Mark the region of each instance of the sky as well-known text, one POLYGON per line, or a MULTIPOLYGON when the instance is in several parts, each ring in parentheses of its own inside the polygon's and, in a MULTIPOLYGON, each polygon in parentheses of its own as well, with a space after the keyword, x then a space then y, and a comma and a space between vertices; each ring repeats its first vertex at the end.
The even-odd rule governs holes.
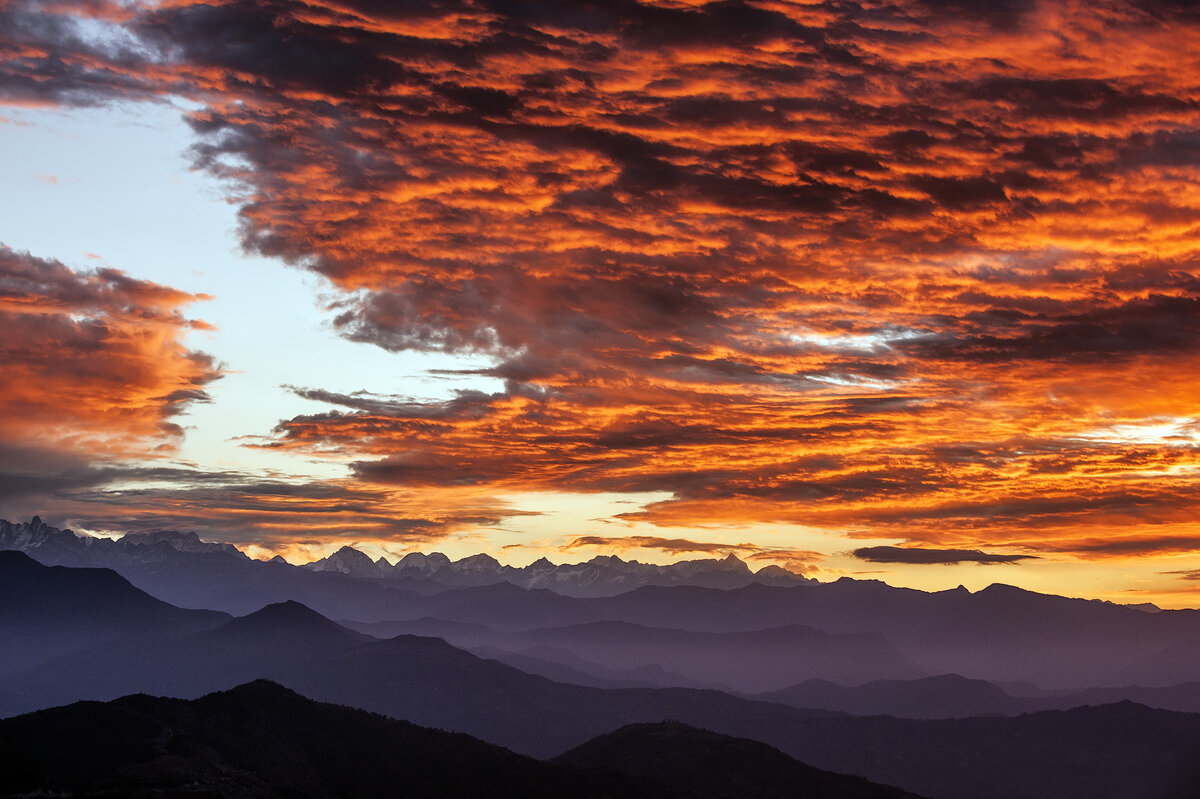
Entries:
POLYGON ((1200 605, 1200 18, 1189 2, 897 0, 893 2, 505 2, 0 0, 0 518, 44 520, 99 535, 173 527, 301 563, 349 543, 390 558, 408 551, 488 552, 513 565, 615 554, 650 562, 736 554, 755 568, 772 563, 824 580, 850 575, 932 590, 1004 582, 1042 591, 1172 607, 1200 605))

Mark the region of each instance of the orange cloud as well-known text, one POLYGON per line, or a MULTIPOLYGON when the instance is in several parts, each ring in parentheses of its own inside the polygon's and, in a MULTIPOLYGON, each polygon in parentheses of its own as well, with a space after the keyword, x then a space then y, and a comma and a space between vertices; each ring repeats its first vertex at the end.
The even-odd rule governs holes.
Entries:
POLYGON ((286 552, 321 552, 346 542, 399 542, 409 546, 426 546, 481 527, 495 527, 506 519, 530 514, 480 491, 448 489, 425 491, 373 487, 347 480, 311 480, 279 476, 269 478, 240 472, 205 472, 198 469, 125 466, 79 473, 62 472, 39 485, 59 489, 49 521, 91 531, 122 533, 132 530, 176 529, 193 530, 212 539, 286 552))
MULTIPOLYGON (((341 291, 336 328, 349 339, 383 347, 488 355, 502 390, 434 403, 297 388, 332 409, 285 421, 258 446, 357 460, 352 474, 363 490, 667 492, 671 497, 625 516, 664 526, 787 521, 857 537, 897 537, 938 550, 973 550, 999 546, 1101 557, 1139 554, 1094 541, 1190 541, 1195 531, 1200 360, 1200 233, 1198 65, 1179 54, 1200 51, 1200 19, 1176 3, 1108 2, 821 4, 595 5, 462 3, 408 11, 348 0, 310 4, 232 0, 213 4, 174 2, 138 11, 126 27, 156 59, 138 64, 84 47, 36 88, 10 73, 0 92, 66 102, 78 85, 125 95, 185 92, 205 106, 191 115, 198 165, 225 179, 239 203, 245 246, 325 275, 341 291)), ((24 36, 20 63, 47 72, 51 48, 24 36)))
POLYGON ((44 260, 0 246, 0 320, 6 333, 0 341, 0 360, 4 365, 4 380, 0 382, 0 435, 6 447, 66 451, 112 458, 171 451, 183 432, 174 419, 191 404, 209 400, 204 387, 221 376, 221 370, 208 355, 187 348, 181 341, 186 332, 206 325, 183 317, 180 307, 205 297, 129 277, 112 268, 75 272, 56 261, 44 260))
MULTIPOLYGON (((618 28, 605 16, 513 57, 488 54, 468 73, 432 55, 413 62, 403 86, 372 94, 388 111, 339 109, 327 120, 378 160, 349 183, 347 140, 314 146, 304 168, 281 162, 236 114, 205 116, 213 160, 226 151, 254 161, 251 241, 268 252, 301 259, 353 291, 339 324, 349 337, 385 347, 488 351, 508 389, 426 407, 305 393, 351 409, 285 421, 271 447, 359 452, 358 477, 376 484, 671 492, 675 498, 627 516, 662 523, 790 521, 866 535, 889 533, 942 544, 1026 540, 1033 529, 1048 547, 1086 528, 1158 527, 1197 510, 1186 487, 1197 465, 1192 435, 1139 439, 1136 430, 1196 418, 1191 350, 1197 340, 1196 235, 1187 156, 1198 116, 1188 77, 1156 48, 1137 48, 1138 66, 1099 60, 1088 10, 1062 7, 1053 41, 1036 33, 1050 7, 1035 5, 1009 19, 937 14, 914 4, 877 29, 840 32, 772 10, 739 21, 741 35, 718 30, 715 9, 678 11, 679 33, 650 43, 635 13, 618 28), (320 211, 296 214, 314 189, 311 160, 321 162, 320 211), (922 28, 908 45, 888 29, 922 28), (988 49, 1006 52, 1016 63, 991 60, 988 49), (579 56, 588 41, 611 49, 579 56), (855 57, 821 62, 834 48, 855 57), (1062 38, 1082 48, 1064 57, 1062 38)), ((1193 41, 1195 27, 1114 5, 1105 33, 1136 21, 1142 40, 1193 41)), ((256 119, 278 102, 265 91, 256 95, 256 119)), ((489 23, 510 32, 518 19, 489 23)))

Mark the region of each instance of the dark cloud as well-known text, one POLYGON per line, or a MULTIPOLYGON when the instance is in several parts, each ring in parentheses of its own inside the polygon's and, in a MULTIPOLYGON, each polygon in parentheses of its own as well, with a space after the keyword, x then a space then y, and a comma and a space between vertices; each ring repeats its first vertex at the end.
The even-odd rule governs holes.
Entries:
POLYGON ((36 0, 6 0, 0 14, 0 104, 57 104, 83 106, 100 104, 121 98, 150 99, 163 92, 165 88, 147 79, 146 70, 154 60, 143 45, 131 39, 118 24, 128 13, 117 4, 103 0, 91 0, 70 4, 47 3, 36 0))
POLYGON ((948 18, 972 17, 984 19, 999 27, 1012 27, 1018 25, 1024 17, 1034 11, 1038 5, 1034 0, 922 0, 921 5, 929 14, 948 18))
POLYGON ((1193 552, 1200 552, 1200 537, 1187 535, 1147 535, 1134 538, 1116 536, 1102 540, 1093 539, 1075 542, 1063 547, 1064 551, 1099 555, 1108 557, 1117 556, 1141 556, 1153 554, 1193 552))
POLYGON ((743 546, 714 542, 699 542, 686 539, 649 536, 633 536, 609 537, 590 535, 576 537, 563 548, 567 550, 583 547, 603 547, 659 549, 674 555, 689 553, 726 553, 744 548, 743 546))
POLYGON ((98 464, 79 458, 0 446, 0 455, 23 459, 0 469, 0 518, 21 518, 38 513, 55 525, 111 533, 172 528, 194 530, 215 540, 287 548, 301 530, 326 542, 341 539, 429 544, 461 530, 499 525, 506 519, 532 513, 508 505, 495 498, 446 494, 425 497, 385 488, 372 488, 355 481, 272 477, 230 470, 208 471, 182 466, 149 466, 118 462, 98 464))
POLYGON ((1008 105, 1023 116, 1116 120, 1127 115, 1158 111, 1195 111, 1195 101, 1181 97, 1143 92, 1130 88, 1123 88, 1104 80, 1087 78, 1033 79, 1018 77, 996 77, 970 84, 967 93, 970 98, 1008 105))
POLYGON ((378 48, 363 46, 373 37, 363 32, 352 38, 339 34, 353 29, 313 24, 297 19, 298 5, 288 2, 233 2, 215 5, 197 4, 152 10, 136 21, 134 30, 185 63, 218 70, 223 78, 234 83, 261 83, 274 89, 300 87, 342 95, 385 86, 403 77, 403 66, 382 58, 378 48))
POLYGON ((967 210, 998 203, 1006 203, 1008 198, 1002 185, 987 177, 961 178, 946 178, 925 176, 914 179, 913 186, 928 194, 941 207, 951 210, 967 210))
POLYGON ((852 553, 854 557, 865 561, 877 563, 931 564, 948 565, 964 563, 987 564, 1007 564, 1037 557, 1030 555, 1008 555, 989 553, 978 550, 948 549, 936 549, 912 547, 876 546, 855 549, 852 553))
POLYGON ((1180 580, 1191 582, 1195 582, 1200 581, 1200 569, 1194 569, 1190 570, 1175 570, 1160 572, 1163 574, 1176 576, 1180 580))
POLYGON ((923 358, 993 361, 1065 360, 1077 363, 1084 360, 1127 358, 1139 355, 1188 350, 1200 343, 1200 296, 1151 294, 1110 305, 1092 302, 1084 306, 1038 300, 1027 310, 1016 307, 1012 299, 982 295, 964 295, 964 299, 986 302, 990 307, 985 312, 973 312, 966 319, 973 323, 971 332, 947 331, 896 343, 894 347, 923 358))

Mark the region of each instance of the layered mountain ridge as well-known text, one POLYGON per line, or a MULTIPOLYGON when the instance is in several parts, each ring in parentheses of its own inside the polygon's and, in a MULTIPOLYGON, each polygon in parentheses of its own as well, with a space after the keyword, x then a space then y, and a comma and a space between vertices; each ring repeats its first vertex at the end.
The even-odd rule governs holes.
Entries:
MULTIPOLYGON (((913 720, 795 708, 714 691, 677 688, 602 689, 556 682, 469 653, 436 638, 401 635, 385 640, 358 635, 296 602, 283 602, 196 632, 136 630, 97 644, 80 639, 81 650, 3 673, 0 683, 0 715, 55 706, 80 699, 109 700, 135 692, 189 699, 264 678, 316 700, 363 709, 424 726, 465 733, 529 756, 548 759, 610 732, 600 757, 634 779, 672 774, 675 768, 641 775, 627 756, 652 749, 675 762, 715 765, 711 796, 780 797, 755 769, 740 773, 719 764, 744 757, 801 775, 779 753, 826 771, 850 774, 936 799, 1191 799, 1200 785, 1200 715, 1154 709, 1128 702, 1020 715, 947 720, 913 720), (759 741, 777 750, 728 741, 728 736, 759 741)), ((0 722, 0 775, 15 773, 3 760, 15 754, 18 768, 39 760, 34 784, 12 785, 15 792, 76 790, 74 785, 40 784, 81 767, 91 769, 79 789, 91 790, 93 777, 181 774, 186 785, 216 779, 211 791, 155 795, 232 796, 252 763, 231 761, 279 738, 269 727, 282 713, 285 734, 301 738, 265 761, 272 779, 293 773, 287 757, 301 757, 296 768, 316 768, 328 722, 307 723, 286 708, 300 700, 260 684, 228 698, 209 732, 176 724, 196 717, 188 707, 138 696, 96 709, 94 702, 0 722), (91 767, 74 759, 77 753, 27 749, 35 733, 51 743, 78 737, 73 729, 90 729, 101 754, 91 767), (255 741, 229 741, 244 732, 256 736, 255 741), (118 736, 94 736, 95 729, 110 729, 118 736), (248 709, 244 723, 228 721, 248 709), (147 755, 124 759, 136 748, 147 755), (42 731, 25 728, 28 718, 42 731), (117 739, 133 732, 138 740, 117 739), (266 707, 250 707, 264 697, 266 707)), ((92 586, 94 570, 40 566, 18 552, 5 557, 42 580, 11 601, 16 610, 31 610, 79 585, 92 586)), ((97 584, 97 599, 128 589, 112 574, 97 584)), ((834 791, 802 794, 849 799, 855 786, 846 784, 834 791)), ((79 620, 93 615, 88 604, 67 603, 79 620)), ((93 787, 128 796, 131 786, 105 784, 93 787)), ((350 730, 335 733, 338 747, 355 739, 350 730)), ((596 748, 581 753, 583 766, 595 764, 596 748)), ((263 786, 251 784, 249 795, 270 796, 263 786)), ((610 784, 609 796, 631 795, 610 784)))
MULTIPOLYGON (((384 568, 363 553, 346 549, 309 567, 253 560, 229 545, 204 542, 192 534, 135 534, 112 540, 81 537, 34 520, 22 525, 0 522, 0 550, 17 548, 42 563, 112 568, 134 586, 171 605, 245 615, 270 604, 293 600, 368 635, 434 634, 461 647, 479 649, 542 674, 568 679, 573 672, 590 684, 710 687, 753 693, 784 690, 809 680, 833 681, 844 686, 952 674, 999 683, 1025 681, 1056 692, 1129 687, 1164 689, 1200 680, 1200 610, 1151 611, 1101 602, 1046 595, 998 584, 973 593, 963 588, 932 593, 890 586, 878 581, 847 579, 823 583, 799 577, 788 585, 765 584, 738 559, 691 561, 654 569, 685 581, 670 585, 641 584, 613 595, 617 581, 602 577, 607 587, 602 596, 571 596, 560 585, 583 585, 561 578, 557 590, 519 585, 502 575, 602 574, 622 569, 634 575, 646 566, 610 556, 567 567, 540 561, 518 571, 484 555, 453 562, 434 555, 411 555, 388 568, 412 573, 406 576, 354 576, 335 567, 384 568), (694 584, 715 578, 736 580, 734 586, 694 584)), ((1193 707, 1189 692, 1157 692, 1154 699, 1171 707, 1193 707)), ((862 697, 820 695, 821 707, 860 706, 862 697)), ((868 706, 900 707, 871 699, 868 706)), ((1005 709, 1022 704, 998 700, 1005 709)))

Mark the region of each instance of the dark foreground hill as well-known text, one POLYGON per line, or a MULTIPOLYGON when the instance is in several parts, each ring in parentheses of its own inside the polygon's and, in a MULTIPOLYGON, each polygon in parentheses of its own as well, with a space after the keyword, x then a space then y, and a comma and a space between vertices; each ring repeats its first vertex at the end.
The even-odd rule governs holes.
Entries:
MULTIPOLYGON (((0 795, 209 797, 271 799, 275 797, 404 797, 411 799, 519 797, 555 799, 714 799, 733 795, 723 789, 738 786, 738 799, 902 799, 913 796, 888 787, 810 769, 763 745, 696 731, 670 739, 672 761, 646 765, 656 774, 637 775, 636 754, 604 742, 576 757, 581 765, 543 763, 464 735, 429 729, 354 709, 314 702, 271 682, 259 681, 190 701, 134 695, 106 703, 84 702, 0 721, 0 795), (701 763, 723 771, 720 793, 661 766, 701 763), (803 780, 792 784, 753 772, 766 767, 776 769, 777 778, 803 780), (608 751, 620 761, 620 770, 608 769, 603 759, 608 751)), ((658 758, 664 747, 645 751, 645 758, 658 758)))
POLYGON ((747 797, 770 797, 774 799, 912 799, 915 795, 898 789, 873 783, 861 778, 824 771, 804 764, 765 744, 696 728, 677 722, 669 721, 655 724, 633 724, 596 738, 554 759, 557 764, 615 770, 628 776, 651 780, 678 790, 687 791, 711 799, 743 799, 747 797))
POLYGON ((476 797, 650 797, 662 795, 637 780, 601 772, 582 774, 554 767, 464 735, 428 729, 359 710, 314 702, 273 683, 260 681, 191 701, 135 695, 105 703, 83 702, 0 721, 0 795, 157 795, 197 797, 476 797))

